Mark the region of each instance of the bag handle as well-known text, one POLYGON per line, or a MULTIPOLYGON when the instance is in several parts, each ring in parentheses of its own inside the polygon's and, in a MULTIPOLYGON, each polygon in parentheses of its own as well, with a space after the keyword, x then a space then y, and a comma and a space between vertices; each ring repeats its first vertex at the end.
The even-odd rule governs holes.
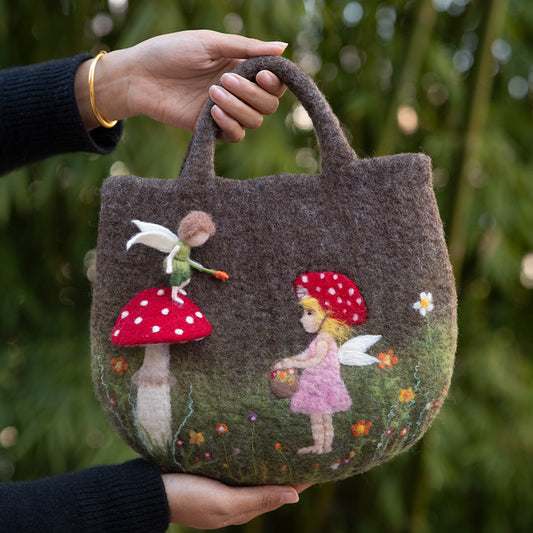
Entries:
MULTIPOLYGON (((330 106, 314 82, 293 63, 285 58, 273 56, 263 56, 246 60, 232 71, 254 82, 257 74, 263 70, 269 70, 280 78, 303 105, 312 120, 318 140, 322 157, 322 174, 333 176, 355 160, 357 156, 349 144, 330 106)), ((210 111, 214 103, 209 99, 199 117, 185 156, 179 176, 202 182, 215 177, 214 162, 215 143, 219 128, 210 115, 210 111)))

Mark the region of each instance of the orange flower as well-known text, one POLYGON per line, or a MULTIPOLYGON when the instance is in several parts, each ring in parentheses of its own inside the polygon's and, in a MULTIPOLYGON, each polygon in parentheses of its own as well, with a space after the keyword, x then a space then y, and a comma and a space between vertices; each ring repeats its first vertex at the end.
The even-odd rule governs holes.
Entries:
POLYGON ((190 443, 199 445, 205 442, 205 438, 201 432, 197 432, 193 430, 190 430, 190 443))
POLYGON ((381 361, 377 364, 382 370, 386 367, 390 367, 392 368, 398 361, 398 357, 394 356, 394 354, 393 350, 388 350, 386 354, 384 353, 379 353, 377 358, 381 361))
POLYGON ((403 437, 407 435, 408 431, 408 429, 407 428, 403 428, 400 433, 401 436, 403 437))
POLYGON ((281 451, 282 446, 279 442, 275 444, 275 450, 279 451, 280 449, 281 451))
POLYGON ((119 359, 114 358, 110 360, 111 366, 111 372, 115 372, 115 371, 119 374, 117 375, 123 376, 124 373, 130 370, 130 366, 126 363, 125 359, 122 355, 119 359))
POLYGON ((401 389, 399 397, 399 401, 401 402, 408 403, 415 398, 415 394, 412 389, 412 387, 407 388, 409 389, 401 389))
POLYGON ((360 420, 357 424, 353 424, 351 427, 352 432, 354 436, 354 437, 358 437, 362 435, 367 435, 369 432, 370 427, 372 426, 372 422, 363 420, 360 420))
POLYGON ((281 466, 280 470, 283 472, 285 472, 287 469, 287 465, 282 465, 284 466, 281 466))
POLYGON ((216 429, 217 433, 220 435, 226 433, 228 430, 228 428, 226 424, 217 424, 216 429))

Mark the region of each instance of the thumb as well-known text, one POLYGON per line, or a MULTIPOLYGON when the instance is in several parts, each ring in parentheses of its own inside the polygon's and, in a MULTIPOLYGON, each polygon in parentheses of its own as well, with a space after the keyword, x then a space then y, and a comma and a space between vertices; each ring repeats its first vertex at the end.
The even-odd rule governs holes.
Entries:
POLYGON ((288 45, 287 43, 277 41, 267 42, 238 35, 227 34, 212 32, 210 43, 212 50, 211 57, 242 59, 266 55, 278 56, 282 54, 288 45))
POLYGON ((234 488, 233 513, 232 523, 236 525, 243 524, 264 513, 275 510, 286 504, 297 503, 299 499, 298 491, 289 486, 259 486, 257 487, 250 487, 234 488))

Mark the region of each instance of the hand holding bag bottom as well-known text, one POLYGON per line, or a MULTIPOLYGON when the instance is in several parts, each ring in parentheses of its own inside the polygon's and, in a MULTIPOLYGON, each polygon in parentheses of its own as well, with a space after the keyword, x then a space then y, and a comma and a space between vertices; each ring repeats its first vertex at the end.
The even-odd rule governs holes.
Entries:
POLYGON ((93 379, 97 395, 118 433, 130 446, 168 472, 192 472, 235 485, 322 482, 358 474, 393 457, 416 443, 438 413, 449 388, 456 342, 456 295, 442 228, 432 188, 430 158, 419 153, 360 160, 350 148, 333 113, 313 82, 287 59, 267 57, 246 61, 237 71, 251 80, 262 68, 275 72, 300 100, 313 120, 322 154, 322 172, 318 175, 277 175, 238 181, 214 176, 215 124, 205 106, 177 180, 145 179, 133 176, 113 176, 104 181, 91 323, 93 379), (274 372, 287 382, 298 375, 297 390, 280 399, 268 385, 274 372))

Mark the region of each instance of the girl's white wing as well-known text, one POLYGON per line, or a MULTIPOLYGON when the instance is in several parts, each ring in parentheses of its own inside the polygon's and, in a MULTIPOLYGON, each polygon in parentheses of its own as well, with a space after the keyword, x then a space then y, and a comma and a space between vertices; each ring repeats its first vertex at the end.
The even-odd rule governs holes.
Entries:
POLYGON ((136 224, 140 231, 128 240, 126 248, 128 249, 135 244, 143 244, 169 254, 177 243, 179 239, 173 232, 158 224, 145 222, 137 220, 131 221, 136 224))
POLYGON ((381 335, 362 335, 351 339, 345 343, 339 348, 338 357, 341 364, 353 366, 365 366, 379 362, 378 358, 371 356, 366 353, 366 350, 376 343, 381 337, 381 335))

